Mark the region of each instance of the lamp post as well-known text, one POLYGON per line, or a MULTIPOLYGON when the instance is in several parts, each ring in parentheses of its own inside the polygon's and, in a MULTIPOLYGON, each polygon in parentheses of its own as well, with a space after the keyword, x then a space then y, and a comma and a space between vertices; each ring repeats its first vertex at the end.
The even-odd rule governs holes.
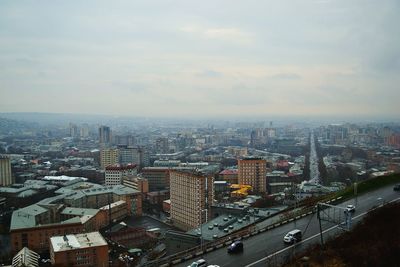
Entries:
POLYGON ((201 209, 200 212, 200 247, 202 251, 203 249, 203 235, 202 231, 203 219, 202 221, 203 216, 202 215, 204 211, 206 214, 206 222, 207 220, 207 211, 208 213, 207 209, 201 209))

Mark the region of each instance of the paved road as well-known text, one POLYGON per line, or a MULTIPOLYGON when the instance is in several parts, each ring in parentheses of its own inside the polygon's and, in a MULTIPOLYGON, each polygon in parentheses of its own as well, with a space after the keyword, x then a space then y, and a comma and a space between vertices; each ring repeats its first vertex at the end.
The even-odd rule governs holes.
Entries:
MULTIPOLYGON (((249 238, 243 241, 244 245, 244 252, 236 255, 228 254, 225 247, 215 251, 206 254, 198 258, 187 261, 175 266, 187 266, 193 261, 202 258, 206 259, 209 264, 216 264, 220 266, 276 266, 295 252, 304 249, 310 244, 320 242, 319 229, 318 221, 315 213, 298 220, 249 238), (298 243, 294 246, 288 246, 283 243, 283 236, 289 231, 297 228, 303 230, 303 241, 298 243), (268 258, 267 257, 279 251, 278 255, 268 258)), ((361 219, 366 212, 372 208, 382 204, 384 202, 388 202, 400 198, 400 193, 393 191, 392 185, 384 188, 368 193, 358 197, 358 203, 355 214, 353 216, 355 223, 361 219)), ((339 229, 334 225, 328 222, 323 223, 324 238, 344 230, 339 229)), ((351 200, 338 205, 344 207, 348 204, 354 204, 355 200, 351 200)))
POLYGON ((309 158, 310 164, 309 163, 310 173, 310 179, 309 181, 313 183, 320 183, 320 175, 318 167, 318 156, 316 151, 315 140, 314 132, 312 130, 310 137, 310 154, 309 158))

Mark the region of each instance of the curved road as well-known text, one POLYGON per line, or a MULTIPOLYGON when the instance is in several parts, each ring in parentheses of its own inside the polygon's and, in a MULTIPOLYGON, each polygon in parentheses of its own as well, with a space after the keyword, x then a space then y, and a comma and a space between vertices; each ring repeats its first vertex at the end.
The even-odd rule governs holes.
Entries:
MULTIPOLYGON (((297 220, 295 225, 295 222, 288 223, 279 227, 251 237, 243 241, 244 245, 244 249, 243 253, 237 254, 228 254, 225 247, 208 253, 196 258, 187 261, 175 266, 188 266, 193 261, 202 258, 206 259, 208 264, 215 264, 221 266, 277 266, 290 256, 295 252, 305 249, 308 245, 320 242, 319 225, 316 214, 313 214, 297 220), (283 237, 286 233, 296 228, 303 230, 303 240, 294 246, 288 246, 283 243, 283 237)), ((353 215, 353 223, 357 222, 372 208, 381 205, 383 202, 396 201, 400 199, 400 193, 393 191, 392 185, 366 194, 358 196, 358 204, 356 211, 353 215)), ((324 239, 337 233, 343 231, 330 222, 323 222, 324 239)), ((337 205, 343 207, 349 204, 354 204, 354 200, 350 200, 337 205)), ((343 209, 335 209, 343 213, 343 209)))

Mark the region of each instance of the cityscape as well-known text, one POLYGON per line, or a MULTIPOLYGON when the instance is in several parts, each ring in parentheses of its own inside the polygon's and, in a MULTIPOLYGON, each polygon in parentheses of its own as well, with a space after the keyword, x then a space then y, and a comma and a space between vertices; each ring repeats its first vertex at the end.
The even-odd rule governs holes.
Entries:
POLYGON ((310 0, 280 1, 165 1, 29 1, 7 1, 0 2, 0 265, 16 267, 56 266, 61 267, 201 267, 234 267, 400 266, 397 255, 400 250, 400 92, 400 22, 398 2, 310 0))

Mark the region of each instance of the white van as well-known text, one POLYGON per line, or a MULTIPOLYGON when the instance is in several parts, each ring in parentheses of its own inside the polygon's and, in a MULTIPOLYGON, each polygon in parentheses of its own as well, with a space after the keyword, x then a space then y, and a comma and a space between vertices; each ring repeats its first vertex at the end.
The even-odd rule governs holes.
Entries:
POLYGON ((301 240, 302 238, 302 234, 301 230, 297 229, 296 229, 289 232, 285 235, 283 239, 284 243, 292 244, 301 240))

